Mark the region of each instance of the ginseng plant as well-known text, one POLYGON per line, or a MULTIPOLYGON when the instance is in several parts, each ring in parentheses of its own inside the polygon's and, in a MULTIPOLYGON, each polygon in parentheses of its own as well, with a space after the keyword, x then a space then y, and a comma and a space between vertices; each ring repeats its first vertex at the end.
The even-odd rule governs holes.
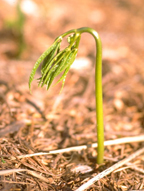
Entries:
POLYGON ((101 40, 99 35, 94 29, 86 27, 82 27, 84 28, 74 29, 69 31, 57 37, 54 42, 39 58, 35 64, 31 72, 29 80, 29 88, 31 92, 31 84, 34 78, 37 69, 41 63, 43 61, 41 69, 41 76, 38 80, 38 86, 44 87, 42 86, 46 85, 47 90, 48 90, 52 83, 55 77, 56 77, 62 72, 63 72, 62 76, 60 78, 56 83, 56 84, 62 81, 62 86, 61 91, 63 87, 65 82, 66 76, 70 68, 76 57, 78 50, 80 40, 82 32, 83 33, 89 33, 94 37, 96 44, 96 57, 95 78, 95 89, 96 107, 97 135, 98 148, 97 149, 97 163, 99 164, 103 163, 104 147, 104 137, 103 116, 103 109, 102 88, 102 49, 101 40), (61 43, 64 37, 66 37, 67 35, 68 46, 64 49, 61 50, 61 43))

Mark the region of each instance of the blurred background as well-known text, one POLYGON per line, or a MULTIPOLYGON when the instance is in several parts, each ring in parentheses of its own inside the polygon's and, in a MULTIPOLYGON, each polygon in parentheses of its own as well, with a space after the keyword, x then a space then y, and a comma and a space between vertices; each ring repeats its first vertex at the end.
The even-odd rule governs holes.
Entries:
MULTIPOLYGON (((86 26, 91 27, 98 31, 102 39, 104 51, 104 58, 108 57, 107 46, 109 46, 109 57, 117 57, 117 54, 121 54, 121 57, 128 53, 128 45, 130 50, 138 52, 143 48, 143 39, 144 23, 143 19, 144 13, 144 3, 140 0, 136 1, 132 0, 120 0, 116 1, 112 0, 83 0, 77 1, 47 0, 49 1, 41 0, 1 0, 0 13, 0 40, 1 44, 0 49, 0 55, 2 59, 13 59, 17 58, 24 59, 31 59, 35 58, 51 44, 57 36, 66 31, 74 28, 78 28, 86 26), (119 48, 123 48, 122 54, 117 49, 116 55, 112 54, 113 46, 118 46, 119 48)), ((92 37, 86 34, 83 41, 81 42, 88 45, 83 47, 79 54, 81 56, 87 54, 93 54, 94 44, 92 37)))
MULTIPOLYGON (((3 127, 13 121, 28 118, 30 121, 36 111, 27 107, 25 111, 24 100, 28 98, 37 104, 44 113, 48 120, 49 114, 54 108, 56 112, 66 109, 80 111, 78 124, 82 124, 84 119, 80 117, 85 116, 86 112, 95 111, 94 82, 95 46, 95 42, 92 36, 88 34, 83 34, 81 40, 77 58, 73 65, 71 70, 66 79, 66 86, 61 95, 58 94, 61 84, 57 85, 46 92, 45 88, 37 88, 35 81, 32 86, 33 95, 29 95, 28 85, 28 81, 31 70, 39 56, 51 45, 57 36, 71 29, 82 27, 90 27, 94 29, 99 33, 102 40, 103 48, 103 78, 105 125, 105 130, 120 131, 127 130, 132 133, 133 127, 139 134, 144 124, 144 99, 143 95, 144 91, 144 4, 143 0, 78 0, 20 0, 1 0, 0 7, 0 73, 1 91, 5 98, 4 102, 2 98, 2 104, 8 103, 12 113, 11 117, 8 116, 6 121, 1 123, 3 127), (87 109, 84 112, 83 108, 85 105, 87 109), (8 85, 8 90, 5 89, 8 85), (22 100, 21 96, 25 97, 22 100)), ((95 125, 95 117, 92 116, 91 123, 95 125)), ((4 111, 8 106, 2 107, 0 111, 4 111)), ((40 69, 36 75, 40 76, 40 69)), ((5 116, 8 113, 3 112, 5 116)))

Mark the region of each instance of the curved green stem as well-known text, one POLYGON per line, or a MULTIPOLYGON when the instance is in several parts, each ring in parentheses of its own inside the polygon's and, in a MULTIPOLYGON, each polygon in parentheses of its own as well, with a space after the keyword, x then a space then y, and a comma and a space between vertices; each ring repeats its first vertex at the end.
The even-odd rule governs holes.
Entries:
POLYGON ((87 28, 81 28, 77 30, 82 33, 85 32, 87 32, 91 34, 95 39, 96 43, 96 59, 95 76, 95 89, 96 107, 97 131, 97 137, 98 145, 97 152, 98 154, 97 159, 97 163, 99 164, 103 163, 104 149, 104 133, 103 116, 103 105, 102 88, 102 45, 100 37, 98 33, 94 30, 86 27, 87 28))
POLYGON ((76 30, 75 29, 67 32, 62 35, 62 37, 64 37, 69 34, 72 33, 90 33, 94 38, 96 42, 96 59, 95 76, 95 91, 96 105, 96 109, 97 131, 97 139, 98 145, 97 152, 98 154, 97 159, 97 163, 99 164, 103 163, 104 149, 104 133, 103 116, 103 106, 102 89, 102 45, 101 40, 99 35, 94 29, 86 27, 82 28, 80 28, 76 30))

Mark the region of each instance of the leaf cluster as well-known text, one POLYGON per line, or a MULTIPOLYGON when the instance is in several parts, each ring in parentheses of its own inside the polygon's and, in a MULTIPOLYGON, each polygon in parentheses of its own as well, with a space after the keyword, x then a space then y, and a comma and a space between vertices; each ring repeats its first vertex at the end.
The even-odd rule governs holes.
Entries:
POLYGON ((70 68, 76 57, 78 51, 78 47, 80 39, 80 34, 74 33, 76 34, 69 35, 67 39, 69 44, 65 49, 61 50, 59 49, 61 48, 62 36, 59 36, 54 42, 39 58, 35 64, 31 72, 29 80, 29 89, 31 89, 31 84, 34 78, 36 71, 42 62, 41 72, 41 76, 38 80, 38 86, 44 87, 42 86, 46 85, 47 90, 48 90, 52 83, 55 77, 56 77, 61 73, 63 72, 62 76, 60 78, 56 83, 56 84, 62 81, 62 86, 61 91, 63 87, 65 82, 66 76, 70 68))

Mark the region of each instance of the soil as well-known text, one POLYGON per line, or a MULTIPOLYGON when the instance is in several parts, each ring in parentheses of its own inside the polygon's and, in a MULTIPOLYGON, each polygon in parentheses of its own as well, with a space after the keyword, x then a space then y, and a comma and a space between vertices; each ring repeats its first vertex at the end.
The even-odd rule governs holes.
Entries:
MULTIPOLYGON (((24 157, 25 155, 49 151, 83 145, 90 145, 97 141, 96 132, 96 120, 94 86, 95 43, 93 37, 88 34, 83 34, 81 40, 76 62, 68 74, 63 91, 60 95, 61 84, 51 87, 48 92, 45 88, 38 88, 35 80, 32 84, 32 94, 29 93, 28 83, 30 72, 39 56, 51 45, 57 36, 71 29, 83 27, 90 27, 96 30, 99 34, 101 38, 103 47, 103 89, 105 141, 119 139, 117 138, 139 136, 144 134, 144 20, 144 3, 140 0, 120 0, 116 1, 112 0, 75 0, 71 1, 57 0, 36 0, 30 1, 34 6, 26 5, 24 0, 20 1, 22 13, 18 13, 14 0, 11 4, 3 0, 1 0, 0 13, 0 159, 0 190, 5 191, 9 190, 14 191, 36 191, 40 190, 63 191, 70 191, 75 190, 90 179, 119 161, 127 157, 144 146, 143 142, 139 142, 105 146, 104 163, 101 165, 96 164, 97 150, 88 146, 86 150, 70 151, 62 153, 24 157), (24 19, 21 28, 19 21, 22 15, 24 19), (24 169, 18 172, 17 169, 24 169)), ((144 190, 144 155, 141 155, 127 164, 96 182, 86 190, 93 191, 111 191, 144 190)), ((40 77, 40 70, 37 70, 36 77, 40 77)))

